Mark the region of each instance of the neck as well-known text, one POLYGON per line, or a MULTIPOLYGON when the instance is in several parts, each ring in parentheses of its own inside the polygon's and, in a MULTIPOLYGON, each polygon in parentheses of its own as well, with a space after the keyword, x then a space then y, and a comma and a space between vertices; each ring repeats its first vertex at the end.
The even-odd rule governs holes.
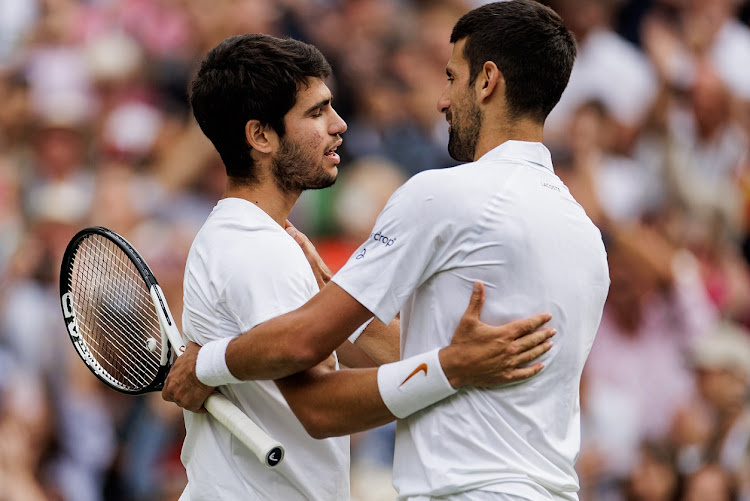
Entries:
POLYGON ((274 183, 272 179, 268 178, 255 184, 248 185, 229 178, 227 182, 225 190, 222 195, 222 199, 227 198, 239 198, 252 202, 274 219, 280 226, 284 227, 289 215, 301 192, 285 193, 274 183))
POLYGON ((492 123, 499 124, 493 127, 485 127, 483 133, 480 134, 475 151, 474 161, 479 160, 482 156, 496 147, 510 140, 532 142, 543 142, 543 124, 526 118, 511 121, 503 120, 492 120, 492 123))

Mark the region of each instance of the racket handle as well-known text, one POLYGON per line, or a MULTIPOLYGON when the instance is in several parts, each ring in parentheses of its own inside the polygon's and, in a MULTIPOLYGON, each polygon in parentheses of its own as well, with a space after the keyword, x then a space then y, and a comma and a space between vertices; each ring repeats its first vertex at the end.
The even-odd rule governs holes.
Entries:
MULTIPOLYGON (((274 468, 280 464, 284 456, 284 446, 270 437, 244 413, 222 394, 213 392, 204 403, 204 406, 211 415, 224 426, 236 437, 264 464, 269 468, 274 468)), ((175 324, 172 316, 161 289, 157 283, 151 286, 150 292, 160 321, 160 326, 164 335, 175 351, 176 356, 180 356, 186 349, 181 335, 175 324)))
POLYGON ((284 456, 284 449, 283 445, 271 438, 246 415, 241 411, 229 400, 224 395, 215 392, 211 394, 203 405, 213 417, 222 424, 236 437, 264 464, 269 468, 274 468, 280 464, 284 456))

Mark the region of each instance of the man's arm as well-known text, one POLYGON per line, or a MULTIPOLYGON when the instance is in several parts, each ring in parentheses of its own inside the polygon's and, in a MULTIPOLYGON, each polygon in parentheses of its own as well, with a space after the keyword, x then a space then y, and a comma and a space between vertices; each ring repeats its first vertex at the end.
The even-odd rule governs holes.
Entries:
POLYGON ((310 436, 317 439, 346 435, 383 425, 395 419, 384 403, 378 391, 376 368, 336 370, 333 355, 328 360, 308 370, 276 381, 277 385, 293 412, 310 436))
POLYGON ((351 337, 335 349, 340 364, 349 368, 359 368, 376 367, 383 364, 398 361, 400 357, 400 322, 397 318, 392 320, 390 324, 386 325, 376 319, 372 320, 352 344, 351 337))
MULTIPOLYGON (((225 358, 227 367, 233 376, 239 379, 278 379, 306 369, 305 363, 314 366, 324 359, 357 327, 372 314, 333 282, 301 308, 259 325, 231 341, 227 348, 225 358), (326 314, 336 310, 339 314, 326 314)), ((548 350, 551 344, 547 339, 555 333, 554 329, 538 329, 552 318, 547 313, 496 327, 481 323, 479 316, 484 299, 484 289, 480 284, 476 284, 470 303, 455 332, 451 344, 440 351, 439 356, 443 372, 454 389, 465 385, 488 386, 520 380, 537 373, 543 366, 538 362, 528 367, 521 367, 548 350), (529 353, 534 356, 529 359, 519 357, 529 353)), ((192 411, 199 410, 212 388, 203 384, 197 379, 195 370, 198 346, 191 343, 183 356, 177 359, 165 383, 162 397, 192 411)))
POLYGON ((355 347, 363 351, 376 365, 380 365, 396 361, 400 359, 400 320, 396 318, 386 325, 374 318, 354 343, 355 347))
POLYGON ((315 366, 324 360, 356 329, 373 316, 371 312, 332 281, 300 308, 265 322, 232 340, 226 350, 226 361, 229 371, 240 380, 276 380, 315 366))
MULTIPOLYGON (((276 381, 277 385, 295 414, 310 435, 317 439, 351 434, 386 424, 396 418, 383 401, 378 383, 378 369, 352 369, 336 370, 332 356, 326 361, 308 370, 276 381)), ((508 334, 506 339, 515 338, 509 345, 516 354, 496 359, 498 367, 509 366, 507 372, 501 374, 466 377, 451 382, 455 388, 476 382, 490 385, 494 383, 511 381, 531 376, 542 369, 542 363, 519 369, 551 348, 551 341, 536 345, 531 338, 516 337, 518 332, 525 332, 541 325, 542 318, 532 322, 524 320, 510 324, 504 327, 508 334)), ((479 315, 485 296, 481 291, 472 295, 470 304, 463 316, 456 332, 462 346, 460 351, 465 352, 469 344, 470 333, 480 324, 479 315)), ((441 350, 441 362, 444 368, 451 355, 441 350)), ((547 328, 544 333, 537 331, 542 337, 552 333, 547 328)), ((459 365, 464 369, 468 369, 465 359, 459 365)), ((476 371, 477 367, 471 367, 471 371, 476 371)))

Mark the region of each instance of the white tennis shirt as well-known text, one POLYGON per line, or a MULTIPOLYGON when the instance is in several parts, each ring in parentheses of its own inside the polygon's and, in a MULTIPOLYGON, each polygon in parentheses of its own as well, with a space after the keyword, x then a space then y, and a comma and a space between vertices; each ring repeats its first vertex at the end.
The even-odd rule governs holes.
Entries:
MULTIPOLYGON (((319 290, 313 273, 300 247, 268 214, 246 200, 231 198, 220 200, 194 240, 187 260, 184 281, 183 329, 185 338, 201 344, 228 336, 235 336, 271 318, 300 307, 319 290)), ((318 440, 311 438, 294 415, 273 381, 253 381, 221 387, 221 391, 272 437, 285 444, 285 460, 274 469, 268 469, 220 424, 207 414, 184 413, 187 433, 181 457, 187 471, 188 485, 181 499, 193 501, 212 500, 287 500, 336 501, 349 499, 349 437, 318 440)))
POLYGON ((574 467, 580 444, 579 380, 598 327, 609 286, 608 268, 601 234, 553 171, 549 152, 543 144, 512 141, 501 144, 475 162, 448 169, 425 171, 413 177, 392 196, 376 223, 371 236, 333 278, 335 282, 387 324, 401 310, 401 350, 403 359, 448 344, 469 300, 474 280, 485 283, 487 294, 481 320, 497 325, 545 311, 554 315, 550 324, 558 330, 553 347, 543 358, 545 369, 529 380, 492 390, 466 389, 397 423, 394 482, 401 500, 414 496, 437 496, 473 490, 502 492, 537 500, 552 499, 577 500, 578 481, 574 467))

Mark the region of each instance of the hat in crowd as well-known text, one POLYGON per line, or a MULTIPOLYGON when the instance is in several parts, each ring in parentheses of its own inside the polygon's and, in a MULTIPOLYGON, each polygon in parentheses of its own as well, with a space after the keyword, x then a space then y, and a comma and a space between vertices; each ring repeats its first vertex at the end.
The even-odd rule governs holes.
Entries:
POLYGON ((750 331, 738 324, 730 321, 720 321, 707 334, 697 339, 692 345, 690 351, 690 359, 693 367, 700 369, 722 369, 741 370, 750 376, 750 331))

